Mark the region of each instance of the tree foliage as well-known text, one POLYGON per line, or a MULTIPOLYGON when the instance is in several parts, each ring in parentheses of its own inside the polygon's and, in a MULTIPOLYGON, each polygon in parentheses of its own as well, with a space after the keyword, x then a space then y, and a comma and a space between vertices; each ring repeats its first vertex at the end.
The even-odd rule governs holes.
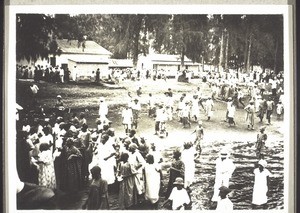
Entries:
POLYGON ((283 69, 283 15, 215 15, 165 14, 83 14, 72 16, 68 14, 57 14, 53 16, 42 14, 17 14, 17 60, 23 58, 36 60, 40 56, 46 59, 49 53, 60 54, 57 44, 56 39, 78 40, 78 44, 84 48, 85 39, 95 41, 113 53, 113 58, 132 58, 135 65, 140 54, 148 54, 150 47, 158 53, 177 54, 181 56, 181 62, 184 66, 184 57, 186 56, 195 62, 203 62, 226 68, 238 67, 248 70, 254 65, 259 65, 265 68, 271 68, 278 71, 283 69))

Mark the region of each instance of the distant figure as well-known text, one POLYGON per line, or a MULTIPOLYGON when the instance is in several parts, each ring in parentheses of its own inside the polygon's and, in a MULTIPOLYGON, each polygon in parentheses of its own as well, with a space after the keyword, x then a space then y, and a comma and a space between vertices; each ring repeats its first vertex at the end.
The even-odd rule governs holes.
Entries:
POLYGON ((61 95, 57 95, 57 100, 55 106, 57 115, 63 117, 63 114, 65 110, 64 103, 63 103, 61 95))
POLYGON ((266 170, 267 163, 265 160, 261 159, 258 163, 258 168, 255 168, 254 171, 254 175, 255 175, 253 191, 252 204, 252 208, 255 209, 267 209, 267 194, 269 186, 269 178, 271 175, 271 174, 267 168, 266 170))
POLYGON ((64 72, 65 72, 62 66, 61 68, 60 66, 59 73, 61 83, 64 83, 64 72))
POLYGON ((212 99, 210 98, 212 97, 208 97, 208 100, 207 100, 205 105, 206 107, 207 120, 209 121, 210 120, 212 115, 213 115, 213 108, 214 104, 212 99))
POLYGON ((99 67, 96 71, 96 77, 95 82, 98 83, 100 82, 100 70, 99 67))
POLYGON ((200 157, 202 150, 201 145, 202 139, 203 141, 204 130, 202 125, 202 121, 198 121, 198 125, 195 130, 194 130, 192 134, 195 133, 196 135, 196 137, 194 143, 196 149, 198 153, 195 157, 196 158, 200 157))
POLYGON ((267 134, 265 134, 265 127, 261 127, 260 129, 260 133, 257 134, 256 151, 256 155, 260 160, 261 155, 264 154, 265 148, 265 143, 267 139, 267 134))
POLYGON ((255 110, 254 101, 251 100, 248 105, 244 108, 246 110, 247 114, 246 121, 248 121, 248 129, 254 130, 254 120, 255 110))
POLYGON ((108 113, 108 106, 106 102, 104 97, 100 97, 99 102, 99 116, 100 120, 105 120, 108 118, 106 117, 108 113))
POLYGON ((136 92, 137 94, 137 96, 141 97, 142 93, 142 89, 143 88, 139 87, 136 92))

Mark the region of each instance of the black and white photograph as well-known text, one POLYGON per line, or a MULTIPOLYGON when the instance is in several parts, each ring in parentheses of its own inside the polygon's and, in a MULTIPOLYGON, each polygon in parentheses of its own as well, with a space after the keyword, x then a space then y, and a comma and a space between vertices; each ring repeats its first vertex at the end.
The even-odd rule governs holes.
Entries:
POLYGON ((241 210, 290 212, 292 164, 290 152, 294 149, 292 131, 292 75, 290 29, 289 6, 200 6, 153 5, 131 6, 69 5, 56 7, 52 5, 41 7, 12 6, 9 16, 9 50, 7 83, 8 87, 8 138, 6 150, 8 179, 7 189, 9 212, 28 210, 194 210, 225 212, 241 210))

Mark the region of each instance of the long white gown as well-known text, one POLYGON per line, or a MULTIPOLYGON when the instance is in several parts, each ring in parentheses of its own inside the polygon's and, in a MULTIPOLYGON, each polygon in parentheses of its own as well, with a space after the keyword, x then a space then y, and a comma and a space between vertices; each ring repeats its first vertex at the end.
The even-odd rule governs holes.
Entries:
POLYGON ((150 201, 153 204, 157 202, 159 198, 160 182, 160 174, 159 169, 160 171, 160 166, 157 164, 150 164, 146 163, 145 168, 145 175, 146 179, 145 188, 145 199, 150 201))
POLYGON ((267 182, 267 177, 271 175, 272 174, 268 171, 270 170, 264 169, 261 173, 257 167, 254 171, 255 178, 254 183, 253 194, 252 203, 256 205, 261 205, 267 203, 267 193, 268 189, 267 182))

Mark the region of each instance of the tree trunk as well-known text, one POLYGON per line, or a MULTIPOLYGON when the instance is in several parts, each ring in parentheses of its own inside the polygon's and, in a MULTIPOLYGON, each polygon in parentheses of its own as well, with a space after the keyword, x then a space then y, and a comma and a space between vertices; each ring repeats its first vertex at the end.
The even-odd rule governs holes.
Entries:
POLYGON ((247 59, 248 47, 248 35, 249 37, 248 28, 246 34, 245 39, 244 54, 244 59, 243 72, 245 72, 246 68, 247 59))
POLYGON ((251 60, 251 54, 252 40, 252 34, 250 34, 249 43, 248 49, 247 60, 247 67, 246 65, 247 69, 246 70, 248 74, 250 72, 250 68, 251 62, 250 64, 251 60))
POLYGON ((181 70, 184 70, 185 69, 184 64, 185 50, 184 46, 182 47, 181 58, 181 70))
POLYGON ((135 69, 137 66, 138 57, 138 53, 139 45, 138 46, 139 42, 139 36, 135 34, 134 36, 134 40, 133 55, 133 65, 135 69))
POLYGON ((228 68, 228 59, 229 45, 229 32, 227 32, 226 37, 226 45, 225 49, 226 47, 225 52, 225 64, 224 67, 226 71, 228 68))
POLYGON ((277 69, 278 65, 277 67, 277 62, 278 48, 278 38, 276 38, 275 54, 274 57, 274 73, 277 74, 278 70, 277 69))
POLYGON ((224 59, 223 51, 224 53, 224 46, 223 48, 224 44, 224 32, 222 31, 221 39, 220 50, 219 65, 219 71, 223 70, 222 68, 222 64, 224 59))

